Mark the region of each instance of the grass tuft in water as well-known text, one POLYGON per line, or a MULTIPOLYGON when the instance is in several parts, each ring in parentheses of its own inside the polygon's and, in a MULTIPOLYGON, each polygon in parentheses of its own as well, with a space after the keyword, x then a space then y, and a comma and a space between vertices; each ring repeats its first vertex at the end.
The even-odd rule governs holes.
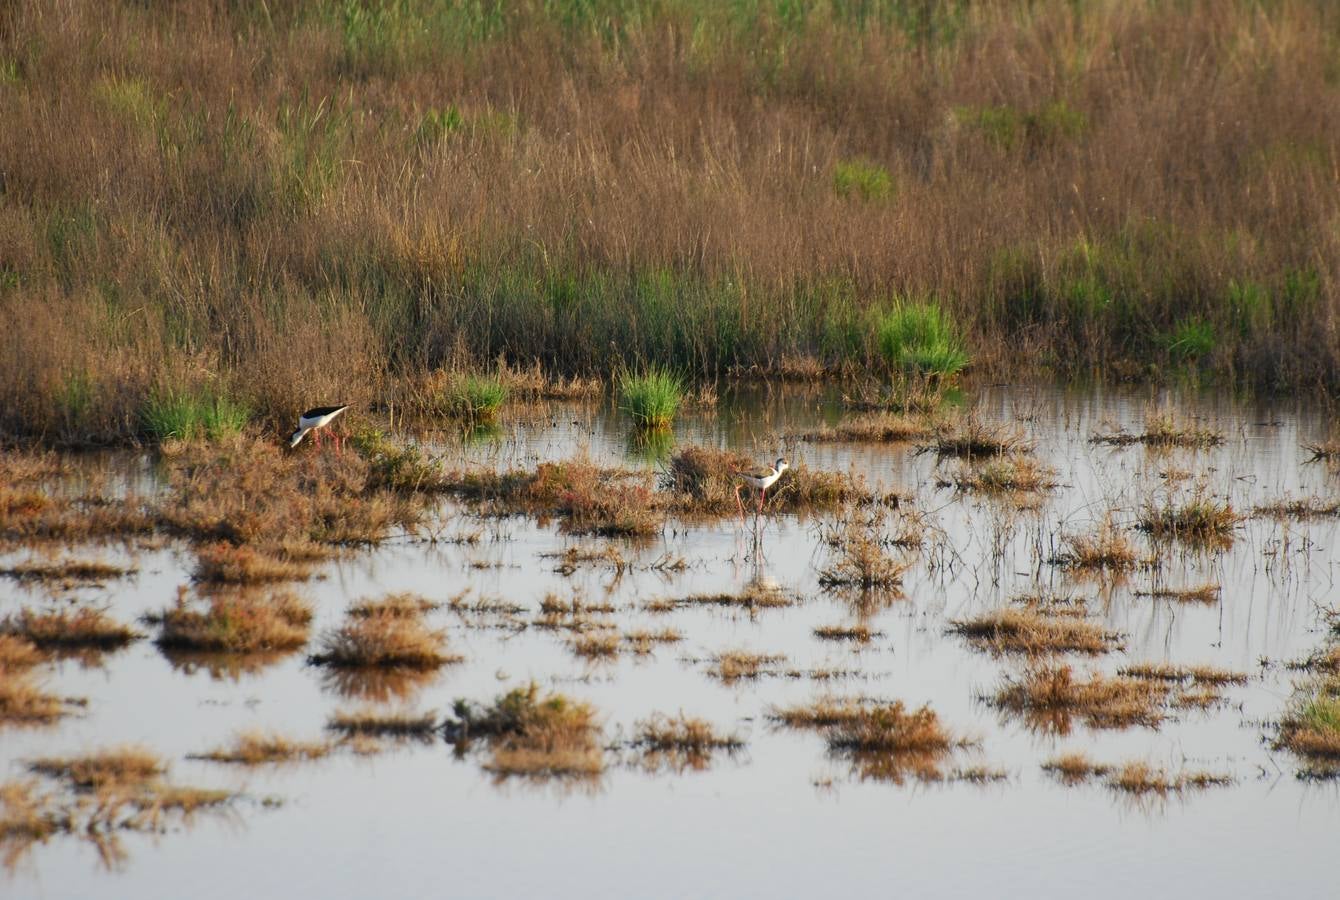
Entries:
POLYGON ((647 429, 664 429, 670 426, 683 400, 684 388, 682 379, 668 370, 652 367, 639 373, 627 369, 620 373, 617 380, 620 408, 627 412, 637 427, 647 429))
POLYGON ((948 379, 958 374, 970 361, 950 317, 936 303, 899 303, 879 317, 876 324, 878 345, 887 363, 894 369, 905 374, 948 379))

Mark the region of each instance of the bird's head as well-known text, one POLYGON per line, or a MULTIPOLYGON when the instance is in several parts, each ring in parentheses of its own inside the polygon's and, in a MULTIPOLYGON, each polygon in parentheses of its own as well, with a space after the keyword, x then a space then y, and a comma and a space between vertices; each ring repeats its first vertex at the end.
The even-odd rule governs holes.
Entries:
POLYGON ((298 427, 290 437, 290 448, 296 447, 306 433, 304 429, 298 427))
POLYGON ((789 465, 785 458, 779 458, 776 460, 775 467, 776 471, 780 473, 788 469, 789 465))

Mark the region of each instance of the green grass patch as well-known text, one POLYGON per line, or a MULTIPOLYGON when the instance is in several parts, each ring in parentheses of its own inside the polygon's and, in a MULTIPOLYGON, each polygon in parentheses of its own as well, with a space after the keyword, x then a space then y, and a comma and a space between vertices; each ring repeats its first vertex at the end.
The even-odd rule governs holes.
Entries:
POLYGON ((841 197, 858 197, 864 201, 887 199, 893 192, 893 180, 888 170, 880 165, 864 160, 838 161, 835 167, 833 177, 834 191, 841 197))
POLYGON ((1169 354, 1176 363, 1193 363, 1209 355, 1215 348, 1216 338, 1213 326, 1198 316, 1191 316, 1178 321, 1172 330, 1163 337, 1169 354))
POLYGON ((510 393, 508 387, 495 377, 471 374, 457 378, 444 390, 440 405, 447 414, 470 423, 483 423, 495 421, 501 408, 506 402, 510 393))
POLYGON ((970 360, 950 318, 935 303, 900 303, 883 314, 877 321, 878 344, 881 352, 890 366, 907 374, 915 374, 942 378, 950 378, 960 372, 970 360))
POLYGON ((217 440, 240 434, 250 419, 250 409, 246 406, 221 395, 167 391, 153 393, 145 402, 141 410, 141 418, 145 432, 156 441, 180 440, 184 441, 217 440))
POLYGON ((650 429, 668 428, 673 420, 683 399, 683 381, 677 376, 665 369, 651 368, 639 373, 626 370, 619 375, 617 383, 621 409, 627 412, 638 427, 650 429))

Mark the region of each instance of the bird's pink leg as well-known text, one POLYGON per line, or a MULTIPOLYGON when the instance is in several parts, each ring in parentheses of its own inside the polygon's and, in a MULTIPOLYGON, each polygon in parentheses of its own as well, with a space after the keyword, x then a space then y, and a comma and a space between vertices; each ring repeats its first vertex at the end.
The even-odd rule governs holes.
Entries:
POLYGON ((743 484, 737 484, 735 490, 735 494, 737 501, 737 505, 739 509, 742 524, 745 520, 745 513, 740 494, 743 484))
POLYGON ((758 513, 761 514, 762 513, 765 496, 766 489, 760 489, 760 492, 758 506, 758 513))

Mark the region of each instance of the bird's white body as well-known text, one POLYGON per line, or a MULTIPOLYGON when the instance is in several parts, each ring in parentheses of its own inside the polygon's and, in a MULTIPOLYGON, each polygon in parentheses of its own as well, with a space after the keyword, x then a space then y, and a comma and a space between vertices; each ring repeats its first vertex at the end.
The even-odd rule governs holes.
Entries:
POLYGON ((327 426, 348 408, 346 405, 331 407, 319 407, 306 411, 300 416, 297 427, 290 440, 290 446, 295 447, 301 442, 308 432, 315 432, 319 434, 318 430, 327 426))
POLYGON ((736 485, 736 497, 743 522, 744 510, 740 495, 740 489, 746 485, 757 488, 759 492, 758 512, 761 512, 766 492, 782 475, 790 466, 784 458, 778 458, 773 466, 757 471, 738 471, 732 474, 741 481, 736 485))

